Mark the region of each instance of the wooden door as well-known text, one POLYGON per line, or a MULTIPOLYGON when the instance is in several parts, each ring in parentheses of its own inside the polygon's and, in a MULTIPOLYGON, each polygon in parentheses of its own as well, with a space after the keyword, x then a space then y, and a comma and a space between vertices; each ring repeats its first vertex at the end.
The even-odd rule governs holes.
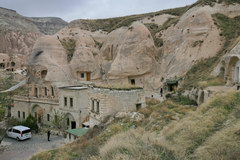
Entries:
POLYGON ((91 80, 91 73, 89 72, 86 73, 87 77, 86 75, 86 80, 89 81, 91 80))

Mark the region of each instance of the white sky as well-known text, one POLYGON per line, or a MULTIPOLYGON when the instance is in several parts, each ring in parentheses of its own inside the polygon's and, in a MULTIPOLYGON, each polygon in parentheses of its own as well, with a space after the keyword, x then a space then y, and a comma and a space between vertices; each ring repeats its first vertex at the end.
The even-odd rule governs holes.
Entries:
POLYGON ((158 11, 163 9, 174 8, 189 5, 197 1, 198 0, 0 0, 0 6, 6 8, 16 10, 20 14, 25 16, 34 17, 59 17, 67 21, 78 19, 90 19, 105 18, 122 16, 136 14, 158 11))

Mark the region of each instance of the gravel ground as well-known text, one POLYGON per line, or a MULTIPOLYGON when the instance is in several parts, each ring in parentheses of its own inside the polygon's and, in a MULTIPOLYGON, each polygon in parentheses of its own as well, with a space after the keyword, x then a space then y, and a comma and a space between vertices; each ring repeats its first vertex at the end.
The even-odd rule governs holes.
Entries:
POLYGON ((51 135, 49 143, 47 140, 47 135, 36 135, 34 134, 31 139, 26 140, 22 141, 18 141, 14 139, 6 137, 2 142, 0 149, 0 160, 26 160, 30 158, 35 154, 42 151, 47 150, 54 149, 60 146, 64 145, 64 138, 59 136, 55 136, 51 135))

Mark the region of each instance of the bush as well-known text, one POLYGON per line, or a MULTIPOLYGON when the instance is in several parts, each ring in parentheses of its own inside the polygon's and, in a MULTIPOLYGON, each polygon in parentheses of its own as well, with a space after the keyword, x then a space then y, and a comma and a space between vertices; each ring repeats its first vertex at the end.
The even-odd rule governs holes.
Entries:
POLYGON ((240 37, 240 16, 237 16, 233 18, 230 18, 222 14, 218 13, 216 14, 214 14, 213 17, 215 21, 215 22, 217 25, 221 30, 221 35, 226 36, 224 37, 228 40, 231 40, 238 37, 239 35, 240 37))
POLYGON ((4 118, 5 114, 5 109, 2 107, 0 107, 0 120, 1 122, 4 118))
POLYGON ((25 121, 21 122, 22 123, 20 124, 28 127, 32 129, 30 130, 33 130, 38 131, 37 120, 37 119, 30 114, 25 121))
POLYGON ((70 62, 71 61, 75 51, 76 45, 76 41, 73 39, 62 39, 64 40, 60 40, 60 41, 62 45, 66 51, 67 55, 67 61, 70 62))
POLYGON ((185 96, 180 95, 176 96, 172 96, 171 99, 172 101, 181 105, 192 105, 197 106, 197 102, 193 100, 192 101, 189 97, 185 96))

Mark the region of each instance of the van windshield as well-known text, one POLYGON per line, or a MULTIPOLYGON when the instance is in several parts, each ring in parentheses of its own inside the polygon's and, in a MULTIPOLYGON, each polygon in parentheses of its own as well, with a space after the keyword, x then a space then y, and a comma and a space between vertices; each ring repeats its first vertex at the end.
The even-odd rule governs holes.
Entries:
POLYGON ((31 132, 31 130, 30 129, 22 131, 22 134, 25 134, 31 132))

